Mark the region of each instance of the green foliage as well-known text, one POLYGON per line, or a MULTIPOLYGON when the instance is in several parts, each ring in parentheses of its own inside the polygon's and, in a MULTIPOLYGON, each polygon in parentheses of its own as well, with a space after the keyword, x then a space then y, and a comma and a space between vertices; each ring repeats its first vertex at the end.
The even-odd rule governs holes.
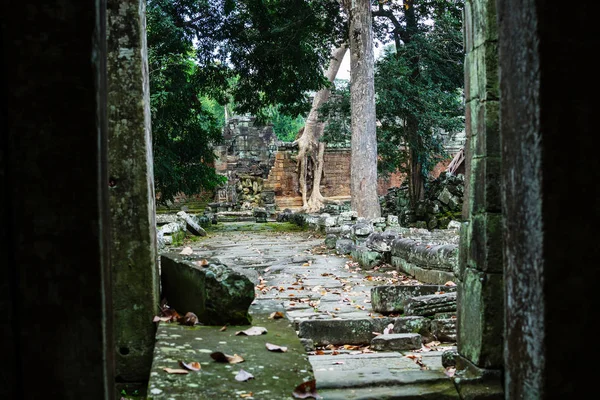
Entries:
MULTIPOLYGON (((408 16, 404 8, 392 2, 379 3, 379 13, 375 11, 375 30, 379 39, 396 43, 387 47, 383 55, 376 63, 375 77, 379 170, 383 174, 405 169, 407 165, 407 146, 414 150, 421 168, 421 173, 425 176, 445 154, 440 132, 455 133, 464 129, 464 111, 462 95, 463 79, 462 23, 461 18, 462 2, 436 1, 418 1, 412 16, 408 16), (407 23, 412 17, 414 24, 407 23)), ((331 100, 321 108, 321 119, 327 121, 323 140, 333 144, 350 140, 350 96, 348 87, 338 86, 332 93, 331 100)))
POLYGON ((339 4, 336 0, 149 0, 147 4, 147 18, 155 180, 156 189, 163 204, 180 192, 191 194, 215 187, 225 179, 216 174, 212 166, 214 161, 213 146, 220 142, 224 116, 224 106, 234 104, 237 113, 251 113, 261 118, 269 107, 277 109, 272 119, 278 133, 283 138, 289 138, 297 132, 301 119, 285 117, 281 114, 297 115, 309 110, 308 92, 318 90, 328 84, 322 70, 329 60, 330 50, 343 36, 343 22, 339 4))

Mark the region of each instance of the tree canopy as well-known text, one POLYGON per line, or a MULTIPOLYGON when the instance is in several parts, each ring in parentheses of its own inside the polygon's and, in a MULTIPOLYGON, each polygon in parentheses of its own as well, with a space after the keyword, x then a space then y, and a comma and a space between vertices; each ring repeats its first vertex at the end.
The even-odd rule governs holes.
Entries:
POLYGON ((214 116, 215 105, 235 104, 236 113, 250 113, 264 118, 267 107, 275 107, 284 114, 298 115, 307 111, 310 106, 308 93, 316 91, 329 84, 323 74, 332 47, 342 39, 344 26, 339 4, 333 0, 148 0, 147 16, 152 122, 154 142, 155 182, 162 201, 170 200, 179 192, 190 194, 213 187, 223 180, 211 169, 214 158, 212 147, 220 140, 220 121, 214 116))

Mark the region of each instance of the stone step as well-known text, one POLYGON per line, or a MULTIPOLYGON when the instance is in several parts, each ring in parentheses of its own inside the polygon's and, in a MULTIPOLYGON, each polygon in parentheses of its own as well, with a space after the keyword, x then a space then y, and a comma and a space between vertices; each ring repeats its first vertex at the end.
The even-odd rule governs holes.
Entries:
POLYGON ((413 297, 405 299, 404 304, 404 309, 405 315, 416 316, 432 316, 438 313, 456 311, 457 306, 456 299, 456 292, 413 297))
POLYGON ((374 337, 371 341, 371 350, 378 351, 393 351, 416 350, 421 349, 423 343, 421 335, 416 333, 394 333, 390 334, 384 334, 374 337))
POLYGON ((392 313, 397 312, 402 313, 404 310, 404 302, 407 298, 428 295, 432 295, 436 293, 456 292, 456 286, 434 285, 382 285, 371 288, 371 304, 372 308, 375 312, 386 313, 392 313))
POLYGON ((366 345, 370 344, 373 338, 378 335, 372 332, 383 334, 384 330, 389 324, 393 324, 393 331, 396 333, 417 333, 428 339, 432 338, 431 333, 431 321, 426 318, 418 316, 413 316, 409 317, 392 317, 370 318, 326 319, 302 320, 298 325, 298 336, 301 338, 312 339, 316 346, 329 345, 341 345, 345 344, 358 345, 366 345))
POLYGON ((458 399, 459 397, 452 380, 444 374, 444 369, 441 363, 441 354, 431 355, 422 358, 422 363, 428 369, 422 370, 420 365, 413 360, 398 352, 349 354, 309 356, 309 360, 313 368, 317 385, 318 394, 325 400, 368 399, 429 399, 433 400, 458 399))

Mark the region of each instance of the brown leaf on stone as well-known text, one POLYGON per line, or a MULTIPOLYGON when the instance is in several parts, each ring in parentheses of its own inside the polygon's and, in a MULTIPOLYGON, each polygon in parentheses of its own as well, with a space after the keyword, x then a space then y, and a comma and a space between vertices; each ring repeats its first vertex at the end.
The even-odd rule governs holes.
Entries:
POLYGON ((347 345, 343 345, 344 349, 349 350, 356 350, 360 348, 360 346, 356 345, 351 345, 345 344, 347 345))
POLYGON ((250 393, 244 393, 240 394, 241 399, 242 398, 253 397, 253 392, 248 392, 250 393))
POLYGON ((243 362, 244 360, 242 357, 236 354, 232 355, 228 355, 221 352, 214 352, 209 355, 217 362, 222 362, 231 364, 235 364, 243 362))
MULTIPOLYGON (((276 311, 276 312, 271 313, 268 318, 269 319, 277 319, 284 318, 284 314, 280 311, 276 311)), ((291 302, 290 305, 292 305, 291 302)))
POLYGON ((261 327, 255 326, 257 327, 252 327, 248 329, 242 331, 238 331, 234 334, 237 335, 257 336, 259 335, 265 334, 267 333, 267 329, 263 327, 261 327))
POLYGON ((209 262, 205 259, 201 259, 203 260, 197 261, 194 263, 196 264, 203 267, 207 267, 209 266, 209 262))
POLYGON ((186 363, 182 361, 179 361, 179 364, 184 368, 188 370, 195 371, 199 371, 201 368, 201 366, 199 362, 194 362, 186 363))
POLYGON ((194 313, 190 312, 189 312, 185 314, 185 316, 179 318, 178 320, 179 324, 183 325, 192 326, 196 325, 198 322, 198 318, 194 313))
POLYGON ((323 398, 317 394, 316 387, 316 383, 315 379, 310 381, 307 381, 297 386, 294 390, 292 394, 294 398, 303 399, 308 399, 310 398, 319 399, 323 398))
POLYGON ((184 369, 183 369, 163 368, 164 371, 170 374, 187 374, 190 372, 184 369))
POLYGON ((280 346, 273 344, 269 343, 265 343, 266 347, 269 351, 278 352, 287 352, 288 348, 284 346, 280 346))
POLYGON ((242 369, 240 369, 240 371, 236 374, 235 378, 237 381, 244 382, 254 378, 254 376, 250 373, 242 369))
POLYGON ((179 254, 185 255, 189 255, 193 254, 193 251, 191 247, 185 247, 179 254))

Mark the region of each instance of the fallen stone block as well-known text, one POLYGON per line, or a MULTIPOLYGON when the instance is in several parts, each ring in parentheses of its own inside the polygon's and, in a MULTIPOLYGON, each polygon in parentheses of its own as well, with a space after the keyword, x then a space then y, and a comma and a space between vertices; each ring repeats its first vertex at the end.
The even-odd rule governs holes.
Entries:
POLYGON ((383 232, 376 232, 369 235, 366 241, 365 245, 371 249, 380 252, 390 252, 392 242, 399 236, 397 232, 391 231, 387 231, 383 232))
POLYGON ((367 269, 372 268, 382 263, 383 257, 381 253, 374 251, 369 248, 365 246, 355 246, 350 253, 352 258, 359 263, 360 266, 367 269))
POLYGON ((353 241, 350 239, 341 238, 336 241, 336 243, 335 248, 337 253, 341 255, 346 255, 351 254, 351 253, 355 246, 353 241))
POLYGON ((404 311, 406 315, 419 316, 431 316, 437 313, 444 312, 456 311, 457 307, 456 298, 456 292, 438 294, 407 298, 404 302, 404 311))
POLYGON ((370 344, 372 339, 376 336, 373 332, 382 333, 389 324, 393 324, 395 333, 417 333, 427 338, 431 338, 430 325, 431 320, 421 317, 384 317, 382 318, 329 319, 317 319, 300 321, 298 327, 298 335, 302 338, 309 338, 313 340, 315 345, 327 345, 331 344, 336 345, 348 344, 363 345, 370 344))
POLYGON ((193 255, 181 255, 177 253, 166 253, 161 255, 161 269, 162 297, 167 299, 168 305, 182 315, 188 312, 194 312, 198 317, 200 322, 205 325, 246 324, 251 322, 249 308, 255 297, 254 285, 249 278, 225 265, 209 262, 205 266, 200 257, 193 255))
POLYGON ((398 312, 400 313, 404 311, 404 301, 411 297, 417 297, 427 295, 432 295, 438 292, 456 292, 456 286, 432 285, 382 285, 371 288, 371 306, 374 311, 381 313, 391 313, 398 312))
POLYGON ((371 342, 371 349, 377 351, 400 351, 421 349, 422 345, 422 338, 420 334, 414 333, 401 333, 397 334, 384 334, 374 337, 371 342))
POLYGON ((325 246, 329 249, 333 249, 336 247, 336 243, 338 238, 338 236, 333 233, 329 233, 326 237, 324 242, 325 246))
POLYGON ((438 341, 447 342, 456 342, 457 338, 456 326, 457 322, 456 318, 448 318, 444 319, 433 319, 431 322, 431 328, 432 334, 438 341))
POLYGON ((206 231, 189 215, 183 211, 181 211, 177 213, 178 217, 185 221, 187 230, 192 234, 196 236, 206 236, 206 231))

